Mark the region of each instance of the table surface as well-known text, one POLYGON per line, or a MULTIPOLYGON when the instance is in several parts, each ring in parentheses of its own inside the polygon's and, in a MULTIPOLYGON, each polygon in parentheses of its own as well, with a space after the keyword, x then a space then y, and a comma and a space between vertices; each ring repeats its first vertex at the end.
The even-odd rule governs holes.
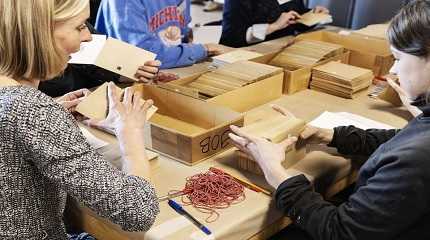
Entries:
MULTIPOLYGON (((270 196, 245 189, 246 199, 240 203, 219 211, 220 217, 216 222, 206 224, 215 235, 207 237, 186 219, 180 216, 168 206, 166 202, 160 203, 160 213, 154 225, 148 233, 130 233, 122 231, 119 227, 97 216, 86 207, 79 208, 80 220, 85 230, 93 235, 98 239, 114 240, 131 239, 228 239, 266 239, 290 223, 289 219, 282 216, 275 209, 270 196)), ((360 92, 354 100, 346 99, 311 90, 306 90, 292 95, 285 95, 279 99, 251 110, 245 114, 245 125, 254 122, 279 114, 270 108, 270 104, 277 104, 284 107, 298 117, 309 122, 325 111, 338 112, 351 112, 399 128, 403 127, 412 116, 403 108, 395 108, 386 102, 368 97, 366 92, 360 92)), ((180 189, 184 186, 186 177, 206 171, 213 166, 220 168, 250 182, 262 185, 268 186, 263 177, 248 173, 238 169, 233 149, 229 150, 191 167, 180 163, 161 155, 156 159, 151 161, 151 165, 155 187, 159 196, 165 195, 170 190, 180 189)), ((343 189, 354 180, 349 160, 337 157, 342 164, 336 179, 331 188, 326 191, 327 195, 332 195, 343 189)), ((118 165, 120 157, 115 137, 90 129, 95 135, 111 143, 109 147, 101 150, 106 159, 118 165)), ((287 37, 253 46, 251 49, 265 54, 278 50, 291 38, 287 37)), ((167 71, 176 73, 182 77, 206 71, 211 63, 204 62, 189 67, 172 69, 167 71)), ((186 210, 203 222, 207 215, 187 206, 186 210)), ((318 151, 317 155, 308 153, 307 157, 332 157, 332 156, 318 151)))
MULTIPOLYGON (((277 104, 284 107, 300 118, 310 121, 325 111, 340 112, 346 111, 353 113, 400 128, 404 126, 410 117, 409 113, 402 108, 395 108, 386 102, 368 97, 366 92, 362 92, 353 100, 345 99, 312 90, 306 90, 292 95, 284 96, 277 100, 254 109, 246 113, 245 122, 250 123, 279 114, 270 108, 270 104, 277 104)), ((215 222, 207 225, 212 231, 217 239, 266 239, 264 231, 276 232, 289 223, 288 219, 284 219, 274 208, 270 196, 245 189, 246 200, 227 209, 219 210, 220 218, 215 222), (280 220, 284 224, 279 224, 280 220)), ((84 208, 86 230, 91 233, 99 239, 144 239, 171 239, 206 239, 204 235, 193 225, 170 208, 165 201, 160 206, 161 211, 152 229, 147 233, 129 233, 121 231, 118 227, 98 217, 87 209, 84 208)), ((186 177, 206 171, 213 166, 223 169, 250 182, 258 183, 262 185, 266 184, 264 178, 239 170, 232 149, 192 167, 180 163, 160 155, 157 160, 152 160, 153 179, 157 192, 161 196, 167 194, 168 190, 180 189, 184 186, 186 177)), ((192 207, 185 207, 189 212, 198 219, 204 221, 207 215, 197 211, 192 207)), ((113 137, 92 129, 91 131, 99 137, 116 145, 113 137)), ((346 161, 347 172, 339 170, 340 174, 336 179, 341 180, 348 177, 350 167, 346 161)), ((339 191, 345 187, 348 183, 343 183, 330 190, 334 193, 339 191)), ((118 151, 114 148, 107 151, 111 153, 118 151)))

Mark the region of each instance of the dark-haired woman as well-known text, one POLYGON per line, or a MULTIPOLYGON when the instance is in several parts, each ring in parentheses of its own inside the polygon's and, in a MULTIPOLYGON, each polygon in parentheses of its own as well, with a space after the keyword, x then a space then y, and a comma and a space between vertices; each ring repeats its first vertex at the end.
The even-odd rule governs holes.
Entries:
MULTIPOLYGON (((284 153, 298 138, 290 138, 280 144, 274 144, 262 139, 248 135, 233 127, 234 133, 230 137, 241 150, 251 154, 260 165, 268 182, 277 189, 275 196, 278 209, 292 219, 298 227, 304 230, 314 239, 351 239, 379 240, 388 239, 430 239, 430 105, 428 97, 430 85, 430 0, 418 0, 407 5, 393 20, 388 31, 388 35, 392 51, 396 59, 392 72, 397 74, 400 79, 400 87, 411 101, 421 109, 423 113, 417 117, 401 130, 364 130, 351 126, 328 129, 315 129, 308 127, 300 136, 303 140, 313 143, 327 144, 338 149, 339 153, 351 155, 364 155, 369 157, 360 169, 355 192, 349 197, 348 201, 337 207, 323 200, 322 196, 312 190, 312 181, 319 176, 311 162, 301 161, 290 169, 284 170, 280 163, 284 158, 284 153)), ((319 164, 330 164, 330 162, 319 162, 319 164)))
MULTIPOLYGON (((311 10, 307 8, 302 0, 229 0, 225 2, 223 18, 223 29, 220 44, 232 47, 242 47, 264 41, 295 34, 296 31, 301 32, 310 28, 295 22, 303 14, 311 10)), ((325 7, 317 6, 313 11, 317 13, 330 13, 325 7)))

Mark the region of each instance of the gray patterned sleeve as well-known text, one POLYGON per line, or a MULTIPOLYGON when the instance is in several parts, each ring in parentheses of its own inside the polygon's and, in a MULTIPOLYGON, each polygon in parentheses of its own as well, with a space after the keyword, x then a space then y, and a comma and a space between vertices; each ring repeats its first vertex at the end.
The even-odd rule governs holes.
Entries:
POLYGON ((158 203, 154 188, 142 178, 134 176, 128 176, 108 163, 88 144, 71 115, 64 110, 61 106, 48 97, 44 100, 39 101, 46 96, 38 95, 38 100, 27 99, 29 105, 19 112, 24 113, 17 125, 16 137, 22 142, 33 160, 34 164, 44 177, 57 184, 69 194, 73 196, 100 215, 109 219, 114 223, 120 225, 125 231, 147 231, 154 222, 159 210, 158 203))

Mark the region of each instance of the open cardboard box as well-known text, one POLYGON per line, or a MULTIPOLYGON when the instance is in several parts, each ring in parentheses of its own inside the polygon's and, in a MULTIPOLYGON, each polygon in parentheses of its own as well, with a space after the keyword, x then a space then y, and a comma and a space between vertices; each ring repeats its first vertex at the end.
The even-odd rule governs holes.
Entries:
MULTIPOLYGON (((243 131, 251 135, 264 138, 274 143, 279 143, 281 142, 290 136, 294 136, 298 137, 305 127, 305 123, 303 120, 293 117, 280 116, 278 116, 262 120, 246 126, 242 128, 243 131)), ((257 162, 247 155, 239 150, 236 151, 239 168, 258 175, 264 175, 257 162)), ((286 168, 290 167, 305 156, 306 148, 303 144, 299 145, 294 145, 293 148, 285 153, 285 159, 282 163, 282 167, 286 168)))
POLYGON ((356 34, 341 34, 333 32, 323 31, 314 32, 303 34, 298 36, 297 39, 308 39, 327 42, 342 45, 347 49, 350 50, 350 55, 348 64, 372 70, 376 76, 382 76, 389 73, 389 71, 394 62, 393 56, 390 50, 389 44, 387 40, 356 34))
POLYGON ((201 99, 197 91, 186 87, 185 85, 196 80, 204 73, 200 73, 161 85, 160 87, 185 95, 210 103, 226 107, 238 112, 244 112, 261 105, 265 104, 282 96, 284 74, 281 68, 274 68, 272 73, 265 78, 253 83, 209 99, 201 99), (265 94, 261 94, 263 90, 265 94))
MULTIPOLYGON (((293 70, 288 69, 284 69, 284 73, 283 94, 293 94, 303 90, 308 89, 311 77, 312 68, 301 68, 293 70)), ((318 65, 324 64, 333 61, 339 61, 346 64, 349 60, 350 53, 347 49, 343 54, 338 55, 323 61, 317 64, 318 65)), ((260 63, 267 64, 283 50, 274 53, 270 53, 254 59, 252 61, 258 62, 260 63)))
POLYGON ((193 165, 231 147, 230 141, 228 135, 230 131, 229 126, 232 125, 243 126, 244 118, 242 114, 221 106, 219 106, 184 95, 173 92, 169 90, 149 85, 137 85, 133 87, 142 92, 145 99, 152 99, 159 110, 149 119, 150 127, 150 142, 147 146, 153 150, 174 159, 189 165, 193 165))

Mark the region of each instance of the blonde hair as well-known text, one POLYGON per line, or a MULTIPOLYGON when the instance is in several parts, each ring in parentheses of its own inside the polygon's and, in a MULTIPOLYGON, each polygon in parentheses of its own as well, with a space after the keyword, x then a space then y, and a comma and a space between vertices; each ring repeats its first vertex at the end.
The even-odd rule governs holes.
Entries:
POLYGON ((5 75, 14 79, 25 80, 36 79, 45 80, 53 77, 61 73, 64 68, 64 58, 56 45, 54 37, 54 29, 55 23, 68 20, 78 15, 84 11, 89 4, 89 0, 0 0, 0 16, 2 16, 0 23, 0 75, 5 75))

